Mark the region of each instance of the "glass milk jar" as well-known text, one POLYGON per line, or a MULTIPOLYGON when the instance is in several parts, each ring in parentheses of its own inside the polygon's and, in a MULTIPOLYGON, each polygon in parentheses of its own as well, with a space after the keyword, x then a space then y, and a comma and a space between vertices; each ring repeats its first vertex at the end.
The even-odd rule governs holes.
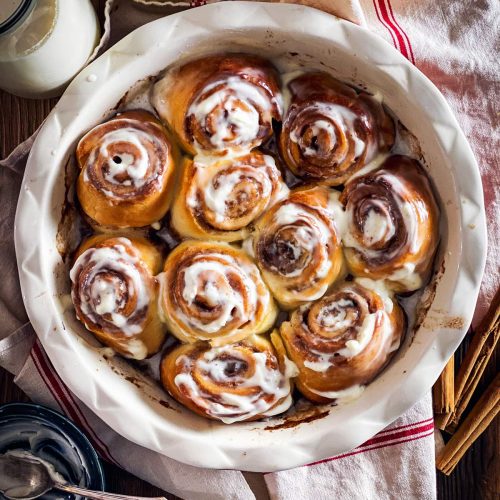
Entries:
POLYGON ((34 98, 51 97, 61 94, 64 87, 86 63, 98 42, 100 33, 98 21, 90 0, 0 0, 0 88, 20 96, 34 98))

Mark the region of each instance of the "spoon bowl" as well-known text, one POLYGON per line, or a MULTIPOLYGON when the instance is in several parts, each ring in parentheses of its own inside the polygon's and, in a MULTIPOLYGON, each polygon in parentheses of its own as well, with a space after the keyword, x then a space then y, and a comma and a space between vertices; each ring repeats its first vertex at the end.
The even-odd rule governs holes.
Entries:
POLYGON ((94 491, 79 487, 66 484, 61 476, 51 466, 35 456, 27 452, 17 452, 13 451, 0 455, 0 492, 7 498, 13 500, 31 500, 40 496, 52 489, 57 489, 85 497, 100 500, 167 500, 163 497, 150 498, 130 496, 94 491))
POLYGON ((14 500, 30 500, 38 497, 51 490, 54 486, 54 481, 45 465, 34 458, 25 457, 21 458, 11 454, 0 455, 0 491, 6 498, 14 500))

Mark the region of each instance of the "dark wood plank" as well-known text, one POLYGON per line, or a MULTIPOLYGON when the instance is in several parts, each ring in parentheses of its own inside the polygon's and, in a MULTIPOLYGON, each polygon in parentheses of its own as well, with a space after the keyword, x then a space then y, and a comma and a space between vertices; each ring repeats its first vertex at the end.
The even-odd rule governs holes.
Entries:
POLYGON ((13 383, 14 376, 2 368, 0 368, 0 404, 8 403, 13 402, 28 402, 29 398, 13 383))

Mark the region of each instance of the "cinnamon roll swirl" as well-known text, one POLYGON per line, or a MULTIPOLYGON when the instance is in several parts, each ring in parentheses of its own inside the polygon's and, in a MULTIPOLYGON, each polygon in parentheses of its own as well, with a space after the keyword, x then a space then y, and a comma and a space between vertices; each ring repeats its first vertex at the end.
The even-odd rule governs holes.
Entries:
POLYGON ((160 277, 162 288, 160 303, 162 317, 171 332, 181 341, 191 343, 200 340, 210 341, 213 346, 240 340, 252 333, 263 333, 271 328, 277 316, 277 308, 271 295, 263 281, 257 268, 242 250, 221 242, 205 242, 189 240, 182 243, 169 254, 164 267, 164 272, 160 277))
POLYGON ((229 152, 246 152, 263 143, 272 133, 272 119, 281 120, 282 106, 279 75, 270 62, 257 56, 240 54, 229 54, 204 57, 168 71, 164 77, 155 85, 153 103, 160 116, 176 134, 184 149, 191 154, 201 153, 215 155, 221 155, 229 152))
POLYGON ((286 357, 279 335, 273 334, 270 341, 265 336, 253 335, 237 343, 214 347, 202 342, 179 346, 163 358, 160 370, 162 384, 175 399, 199 415, 228 424, 236 422, 253 420, 282 413, 291 406, 292 376, 296 375, 296 368, 286 357))
POLYGON ((391 355, 399 346, 406 322, 401 308, 384 288, 382 283, 362 278, 354 282, 345 282, 336 286, 329 294, 317 302, 303 306, 293 312, 289 321, 282 324, 280 332, 290 359, 297 365, 299 372, 296 382, 298 388, 303 395, 314 402, 324 403, 337 399, 348 399, 356 397, 362 392, 362 386, 370 382, 385 366, 391 355))
POLYGON ((224 241, 236 241, 245 238, 248 233, 247 226, 264 213, 266 209, 288 194, 288 189, 282 179, 273 157, 254 151, 244 156, 228 158, 203 163, 198 160, 185 159, 180 189, 177 194, 172 209, 172 224, 179 234, 186 237, 224 241))
POLYGON ((286 164, 295 175, 307 180, 333 186, 342 184, 355 172, 374 159, 377 153, 388 151, 394 142, 395 128, 393 121, 386 113, 379 102, 364 92, 359 93, 325 73, 317 72, 303 74, 288 83, 291 101, 284 118, 282 130, 279 141, 279 151, 286 164))
POLYGON ((126 357, 140 360, 158 352, 165 338, 165 326, 159 321, 157 305, 158 285, 154 277, 161 267, 161 254, 151 243, 141 238, 113 237, 98 235, 90 238, 81 245, 70 273, 72 288, 71 294, 77 317, 100 341, 126 357))
POLYGON ((404 156, 395 155, 388 158, 378 170, 356 178, 347 184, 339 199, 346 212, 337 211, 337 220, 341 220, 344 214, 344 223, 340 225, 347 263, 353 275, 388 280, 396 292, 406 292, 413 291, 421 287, 427 279, 431 269, 438 242, 439 211, 430 183, 423 169, 417 161, 404 156))
POLYGON ((287 199, 280 202, 266 212, 256 224, 250 251, 255 255, 255 259, 265 281, 282 307, 286 309, 294 308, 301 304, 320 298, 340 275, 343 269, 342 251, 333 218, 333 214, 328 210, 329 204, 330 190, 323 187, 294 189, 287 199))
POLYGON ((76 150, 76 157, 81 170, 77 183, 77 195, 84 212, 100 226, 121 228, 146 226, 160 220, 167 212, 171 199, 171 184, 174 168, 174 148, 167 136, 166 130, 150 113, 143 111, 129 111, 118 115, 88 132, 80 141, 76 150))

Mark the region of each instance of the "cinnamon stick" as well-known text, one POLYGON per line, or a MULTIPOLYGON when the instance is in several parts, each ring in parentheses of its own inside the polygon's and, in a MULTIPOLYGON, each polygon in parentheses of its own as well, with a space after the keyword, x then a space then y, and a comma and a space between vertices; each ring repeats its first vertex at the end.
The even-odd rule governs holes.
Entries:
POLYGON ((454 400, 454 355, 452 355, 433 387, 433 405, 435 416, 435 424, 440 429, 444 429, 450 415, 454 410, 455 405, 454 400))
POLYGON ((455 381, 455 408, 444 420, 445 430, 450 433, 454 432, 476 388, 500 337, 500 288, 495 296, 488 312, 475 333, 469 346, 455 381))
POLYGON ((444 448, 438 457, 436 465, 439 470, 448 475, 452 472, 464 454, 491 422, 500 411, 500 373, 498 373, 483 395, 475 405, 470 413, 444 448))

